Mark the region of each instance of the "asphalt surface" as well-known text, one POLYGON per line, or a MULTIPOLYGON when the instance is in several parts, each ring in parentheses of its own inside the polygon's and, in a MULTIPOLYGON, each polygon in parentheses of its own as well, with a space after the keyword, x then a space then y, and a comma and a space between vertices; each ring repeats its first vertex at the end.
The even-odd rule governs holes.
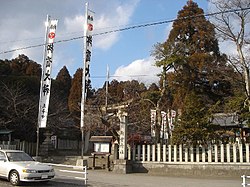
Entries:
MULTIPOLYGON (((90 187, 242 187, 242 181, 241 177, 233 179, 227 178, 205 178, 207 177, 202 178, 188 177, 190 178, 180 177, 153 176, 148 174, 116 174, 112 172, 109 172, 105 170, 88 170, 87 179, 88 177, 87 186, 90 187)), ((56 169, 56 176, 53 180, 46 183, 25 183, 21 186, 30 187, 60 187, 84 187, 84 180, 82 179, 83 175, 82 173, 74 173, 66 172, 62 169, 56 169)), ((8 181, 4 180, 0 180, 0 187, 9 187, 11 186, 8 181)))
MULTIPOLYGON (((242 181, 240 177, 236 179, 216 178, 194 178, 174 177, 158 176, 154 176, 146 174, 117 174, 103 170, 88 170, 87 181, 87 186, 92 187, 238 187, 242 186, 241 183, 242 181)), ((57 171, 58 175, 53 182, 49 183, 52 186, 71 187, 84 186, 84 180, 79 179, 84 175, 80 174, 61 173, 57 171)))
POLYGON ((241 186, 242 180, 241 178, 237 179, 230 179, 216 178, 218 179, 210 178, 192 178, 174 177, 158 176, 154 176, 147 174, 115 174, 111 172, 99 171, 89 171, 88 178, 88 185, 95 187, 128 187, 236 187, 241 186))

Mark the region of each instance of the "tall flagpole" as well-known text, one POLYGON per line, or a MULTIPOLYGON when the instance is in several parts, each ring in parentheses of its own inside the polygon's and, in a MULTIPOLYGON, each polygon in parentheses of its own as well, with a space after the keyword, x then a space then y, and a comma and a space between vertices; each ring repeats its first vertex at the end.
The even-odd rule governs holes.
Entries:
POLYGON ((50 16, 47 16, 46 29, 45 35, 44 54, 42 70, 40 86, 40 90, 39 109, 38 117, 37 138, 37 145, 36 156, 38 156, 39 142, 39 128, 46 128, 47 122, 48 113, 50 96, 51 84, 52 61, 53 61, 54 42, 57 25, 58 20, 50 20, 50 16))
MULTIPOLYGON (((105 99, 105 115, 107 115, 108 100, 108 91, 109 77, 109 67, 107 64, 107 70, 106 85, 106 92, 105 96, 106 94, 105 99)), ((104 126, 105 135, 106 137, 106 126, 104 126)))
POLYGON ((83 64, 82 81, 82 90, 81 107, 81 117, 80 121, 81 125, 81 141, 82 139, 81 146, 81 156, 83 159, 84 147, 84 120, 85 114, 84 112, 85 108, 86 92, 85 94, 86 86, 86 77, 85 73, 86 65, 85 60, 86 62, 86 44, 87 26, 88 4, 89 3, 86 3, 85 8, 85 16, 84 33, 84 39, 83 56, 83 64))
POLYGON ((85 109, 85 103, 87 95, 87 87, 89 83, 90 72, 89 74, 90 69, 89 66, 90 66, 90 62, 92 49, 92 34, 93 28, 94 12, 90 11, 88 8, 88 3, 86 3, 85 15, 84 34, 84 40, 83 59, 83 63, 82 82, 82 89, 81 108, 81 117, 80 121, 81 127, 82 140, 81 149, 81 156, 83 159, 84 147, 84 127, 85 109))
POLYGON ((81 122, 80 120, 81 126, 82 141, 81 148, 81 156, 83 159, 84 147, 84 142, 85 144, 84 137, 84 122, 85 112, 84 114, 85 107, 85 103, 87 95, 86 82, 86 73, 85 71, 87 67, 86 66, 86 61, 87 43, 87 35, 88 13, 88 3, 86 3, 85 6, 85 17, 83 41, 83 62, 82 79, 82 91, 81 108, 81 122))
MULTIPOLYGON (((46 20, 45 24, 46 28, 45 29, 45 33, 44 44, 45 42, 44 49, 44 53, 46 53, 47 47, 47 43, 48 27, 50 19, 50 17, 48 14, 46 20)), ((39 153, 39 121, 40 119, 38 119, 37 128, 37 135, 36 150, 36 158, 38 157, 39 153)), ((45 56, 44 54, 43 56, 43 64, 44 62, 46 57, 45 56)), ((43 77, 42 75, 41 78, 40 84, 42 85, 42 81, 43 77)), ((40 90, 40 99, 41 97, 42 92, 40 90)), ((39 114, 40 112, 40 102, 39 104, 39 114)), ((43 72, 44 68, 42 65, 42 70, 43 72)), ((41 102, 41 101, 42 100, 38 101, 41 102)), ((37 117, 39 118, 39 116, 37 117)))
POLYGON ((106 84, 106 96, 105 105, 107 108, 108 102, 108 91, 109 77, 109 67, 107 64, 107 71, 106 84))

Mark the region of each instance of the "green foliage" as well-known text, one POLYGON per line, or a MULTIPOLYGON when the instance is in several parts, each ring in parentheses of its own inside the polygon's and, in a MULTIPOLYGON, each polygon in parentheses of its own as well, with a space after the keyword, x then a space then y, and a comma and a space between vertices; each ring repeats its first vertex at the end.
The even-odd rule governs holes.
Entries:
MULTIPOLYGON (((100 117, 108 117, 107 113, 100 110, 105 104, 107 96, 108 105, 118 105, 130 102, 127 109, 129 120, 129 133, 150 134, 150 109, 157 109, 157 122, 158 136, 161 126, 160 111, 179 110, 179 119, 175 121, 172 139, 172 143, 189 145, 201 143, 205 144, 212 140, 220 140, 223 132, 210 123, 211 115, 216 112, 238 112, 241 122, 249 122, 250 116, 249 111, 245 108, 244 84, 239 76, 230 65, 226 64, 227 57, 220 53, 214 27, 206 18, 202 9, 193 1, 189 1, 179 12, 166 42, 156 44, 152 54, 156 61, 155 65, 164 68, 159 82, 160 86, 155 83, 146 88, 144 84, 134 80, 130 81, 122 81, 112 80, 108 86, 108 94, 106 94, 106 85, 96 91, 92 89, 90 80, 87 84, 87 99, 85 109, 85 114, 86 129, 97 135, 102 135, 108 131, 119 130, 119 121, 115 115, 106 123, 104 128, 100 117), (234 83, 239 80, 240 84, 234 83)), ((14 131, 15 137, 20 138, 34 140, 36 133, 41 69, 40 65, 31 60, 24 55, 19 55, 17 59, 0 61, 1 92, 0 99, 0 128, 7 128, 14 131), (31 134, 25 138, 23 134, 31 134)), ((48 120, 48 127, 50 131, 58 135, 78 138, 80 126, 80 106, 82 95, 82 69, 77 69, 72 79, 66 67, 62 67, 55 80, 52 80, 51 95, 48 120)))
POLYGON ((206 144, 210 142, 215 139, 219 139, 219 135, 215 132, 216 128, 210 123, 211 114, 209 112, 208 108, 204 107, 206 106, 203 100, 203 99, 198 96, 193 92, 189 94, 188 94, 184 100, 185 107, 181 116, 177 122, 176 120, 175 127, 172 139, 172 143, 175 144, 195 145, 198 144, 206 144))
POLYGON ((177 18, 173 23, 173 27, 166 41, 161 44, 156 44, 154 52, 152 53, 156 60, 156 66, 165 67, 173 68, 171 72, 167 73, 166 77, 168 89, 167 97, 172 101, 168 102, 169 108, 175 108, 181 111, 180 121, 176 121, 176 127, 173 133, 173 142, 178 143, 185 143, 186 141, 190 143, 204 143, 220 135, 215 132, 211 132, 216 129, 209 122, 210 113, 212 108, 216 108, 223 111, 226 102, 233 96, 234 88, 232 84, 232 80, 229 75, 235 75, 233 68, 226 64, 226 59, 225 55, 221 55, 219 51, 218 42, 215 33, 214 25, 205 18, 203 10, 193 1, 189 1, 178 13, 177 18))
POLYGON ((0 76, 6 76, 10 74, 11 74, 11 70, 10 65, 8 61, 4 61, 0 60, 0 76))
MULTIPOLYGON (((18 58, 11 60, 0 61, 0 92, 1 90, 0 99, 0 129, 6 129, 13 130, 13 138, 31 141, 36 141, 36 133, 38 112, 38 108, 40 89, 41 70, 40 65, 31 60, 27 57, 20 54, 18 58), (30 136, 23 136, 28 134, 30 136)), ((59 81, 55 80, 52 80, 51 92, 50 99, 49 114, 47 122, 47 127, 53 132, 57 132, 67 126, 66 123, 70 124, 70 120, 68 117, 69 113, 67 107, 67 90, 64 88, 69 88, 71 84, 67 85, 59 77, 59 81)))

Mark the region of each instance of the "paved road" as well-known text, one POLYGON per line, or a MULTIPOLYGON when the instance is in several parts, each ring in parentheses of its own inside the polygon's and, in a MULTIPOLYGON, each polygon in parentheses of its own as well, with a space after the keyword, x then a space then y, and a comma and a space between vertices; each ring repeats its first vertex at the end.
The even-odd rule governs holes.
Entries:
POLYGON ((147 174, 129 174, 125 175, 121 174, 117 174, 109 173, 101 171, 89 171, 88 178, 88 183, 90 186, 97 187, 153 187, 241 187, 241 178, 237 179, 226 179, 218 178, 216 179, 196 178, 170 177, 162 176, 151 176, 147 174))
MULTIPOLYGON (((90 187, 242 187, 241 183, 242 181, 240 177, 236 179, 210 178, 195 178, 173 177, 157 176, 153 176, 146 174, 116 174, 102 170, 88 170, 88 182, 87 186, 90 187)), ((57 175, 54 180, 45 184, 41 183, 26 183, 22 186, 29 187, 33 186, 38 187, 77 187, 84 186, 84 182, 79 178, 84 175, 77 173, 73 173, 63 172, 57 169, 56 171, 57 175)), ((8 182, 4 180, 0 180, 0 187, 9 187, 11 186, 8 182)))

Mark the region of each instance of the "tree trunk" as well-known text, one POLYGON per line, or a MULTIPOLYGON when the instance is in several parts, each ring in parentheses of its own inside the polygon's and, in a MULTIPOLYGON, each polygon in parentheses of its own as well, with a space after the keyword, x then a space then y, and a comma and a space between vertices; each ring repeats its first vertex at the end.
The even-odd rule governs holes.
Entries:
POLYGON ((237 50, 240 58, 240 62, 243 68, 243 75, 245 83, 246 97, 245 104, 244 102, 245 106, 247 106, 249 111, 250 111, 250 85, 249 70, 246 64, 245 59, 243 54, 241 45, 239 44, 237 44, 237 50))

